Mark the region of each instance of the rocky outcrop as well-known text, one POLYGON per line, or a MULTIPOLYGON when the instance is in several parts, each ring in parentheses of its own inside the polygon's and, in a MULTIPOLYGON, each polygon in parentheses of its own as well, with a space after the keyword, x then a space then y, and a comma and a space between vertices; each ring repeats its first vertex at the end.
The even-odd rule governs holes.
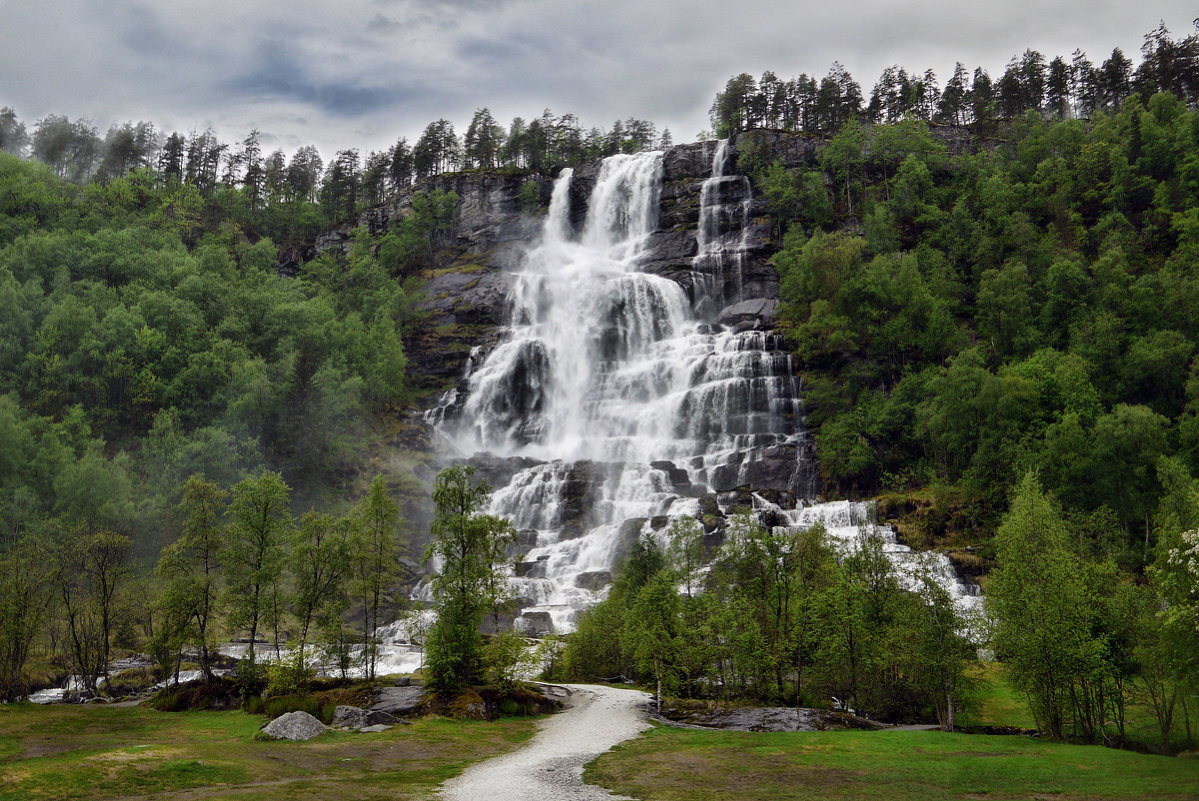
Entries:
POLYGON ((711 708, 680 704, 663 706, 660 716, 668 722, 680 723, 693 727, 740 731, 769 732, 809 732, 848 729, 878 730, 887 727, 883 724, 843 712, 819 709, 786 707, 757 707, 711 708))
MULTIPOLYGON (((372 714, 379 713, 397 717, 413 714, 422 708, 425 700, 424 687, 409 685, 385 687, 380 690, 374 702, 369 708, 366 713, 368 717, 372 714)), ((368 723, 385 722, 382 718, 369 720, 368 723)))
POLYGON ((406 721, 388 712, 376 709, 367 710, 362 708, 348 705, 337 705, 329 728, 340 729, 352 729, 362 731, 374 730, 382 730, 397 725, 407 725, 406 721), (379 729, 373 727, 384 727, 379 729))
POLYGON ((771 298, 759 298, 740 302, 726 307, 719 313, 717 320, 719 324, 729 327, 768 328, 773 327, 773 320, 778 308, 778 300, 771 298))
POLYGON ((260 731, 263 738, 280 740, 301 741, 310 739, 326 732, 330 729, 309 713, 302 711, 293 711, 279 716, 264 726, 260 731))
POLYGON ((515 619, 515 627, 526 635, 533 637, 541 637, 554 631, 552 618, 549 612, 539 611, 532 611, 524 613, 515 619))

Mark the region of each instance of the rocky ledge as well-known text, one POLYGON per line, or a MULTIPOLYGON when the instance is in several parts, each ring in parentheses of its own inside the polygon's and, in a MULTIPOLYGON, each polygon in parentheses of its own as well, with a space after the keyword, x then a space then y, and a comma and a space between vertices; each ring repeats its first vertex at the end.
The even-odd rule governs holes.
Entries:
POLYGON ((745 707, 723 708, 678 704, 662 706, 661 717, 665 722, 692 727, 740 731, 769 732, 810 732, 843 729, 875 730, 887 727, 883 724, 843 712, 819 709, 786 707, 745 707))

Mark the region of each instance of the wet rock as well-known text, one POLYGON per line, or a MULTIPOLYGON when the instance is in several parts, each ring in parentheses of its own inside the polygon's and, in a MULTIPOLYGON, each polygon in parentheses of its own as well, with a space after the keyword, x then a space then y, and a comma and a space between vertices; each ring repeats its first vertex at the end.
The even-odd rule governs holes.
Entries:
POLYGON ((677 230, 670 231, 656 231, 648 237, 646 243, 646 263, 673 262, 682 261, 688 265, 697 252, 695 231, 677 230))
POLYGON ((606 570, 598 571, 587 571, 579 573, 574 580, 577 587, 593 591, 597 591, 608 584, 612 582, 612 575, 610 571, 606 570))
POLYGON ((614 553, 613 564, 619 564, 631 552, 633 544, 637 541, 646 522, 646 518, 634 518, 623 521, 619 530, 618 538, 614 553))
POLYGON ((741 152, 752 147, 754 149, 765 147, 773 160, 778 160, 786 169, 817 167, 817 150, 823 143, 822 137, 805 133, 774 130, 756 130, 739 135, 729 145, 733 157, 739 159, 741 152))
POLYGON ((692 484, 686 471, 678 467, 671 461, 654 461, 650 463, 651 467, 666 473, 671 483, 673 491, 681 495, 687 495, 692 489, 692 484))
POLYGON ((476 474, 494 487, 505 487, 517 473, 544 462, 526 457, 502 457, 490 453, 480 452, 470 457, 468 464, 476 469, 476 474))
POLYGON ((529 611, 522 614, 516 618, 515 625, 526 634, 536 637, 540 637, 554 632, 554 628, 551 613, 543 611, 529 611))
POLYGON ((538 557, 535 561, 516 562, 514 570, 514 575, 519 577, 546 578, 546 565, 549 558, 549 554, 538 557))
POLYGON ((744 301, 728 306, 721 310, 717 319, 721 325, 734 326, 746 323, 751 323, 753 328, 770 328, 773 324, 774 317, 778 308, 778 301, 774 299, 759 298, 744 301))
POLYGON ((679 181, 694 180, 702 181, 707 178, 711 170, 712 160, 717 144, 715 141, 679 144, 666 151, 663 156, 663 179, 665 184, 671 184, 679 181))
POLYGON ((261 732, 266 738, 294 741, 301 741, 310 739, 328 731, 328 728, 312 715, 303 711, 294 711, 279 716, 262 728, 261 732))
POLYGON ((373 704, 369 708, 369 712, 383 712, 397 717, 412 714, 420 708, 424 701, 424 691, 422 687, 412 685, 405 687, 385 687, 381 689, 373 704))

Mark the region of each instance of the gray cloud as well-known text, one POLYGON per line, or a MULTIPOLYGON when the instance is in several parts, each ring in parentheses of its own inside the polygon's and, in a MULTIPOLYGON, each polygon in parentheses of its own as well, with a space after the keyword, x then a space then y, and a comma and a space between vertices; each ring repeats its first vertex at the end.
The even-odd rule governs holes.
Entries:
POLYGON ((894 62, 918 72, 931 67, 944 81, 958 60, 999 74, 1009 58, 1032 46, 1050 57, 1081 47, 1098 63, 1117 45, 1135 57, 1143 35, 1163 18, 1176 34, 1187 34, 1194 14, 1193 2, 1163 0, 1151 8, 1121 0, 984 3, 918 0, 903 4, 871 0, 816 6, 785 0, 655 2, 620 0, 305 0, 248 3, 243 0, 144 0, 1 2, 6 23, 0 31, 0 105, 12 105, 28 124, 50 112, 91 117, 104 128, 112 120, 148 119, 179 131, 211 125, 228 141, 239 139, 253 126, 284 148, 314 143, 327 155, 340 148, 382 149, 401 135, 416 137, 429 120, 445 117, 464 129, 474 109, 487 105, 501 121, 540 114, 543 108, 576 113, 585 126, 609 126, 614 119, 637 115, 669 127, 680 142, 707 126, 707 107, 727 78, 739 72, 823 75, 834 59, 841 60, 868 93, 881 70, 894 62))

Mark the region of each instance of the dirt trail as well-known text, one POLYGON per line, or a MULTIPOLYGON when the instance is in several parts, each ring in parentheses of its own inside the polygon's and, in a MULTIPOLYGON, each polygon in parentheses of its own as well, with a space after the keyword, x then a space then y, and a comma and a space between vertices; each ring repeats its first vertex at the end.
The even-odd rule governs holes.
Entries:
POLYGON ((624 799, 602 789, 584 784, 582 778, 584 764, 621 742, 634 737, 649 726, 644 712, 650 696, 642 692, 591 685, 567 685, 571 691, 571 708, 547 719, 538 734, 520 750, 476 764, 443 785, 441 793, 445 801, 576 801, 624 799))

